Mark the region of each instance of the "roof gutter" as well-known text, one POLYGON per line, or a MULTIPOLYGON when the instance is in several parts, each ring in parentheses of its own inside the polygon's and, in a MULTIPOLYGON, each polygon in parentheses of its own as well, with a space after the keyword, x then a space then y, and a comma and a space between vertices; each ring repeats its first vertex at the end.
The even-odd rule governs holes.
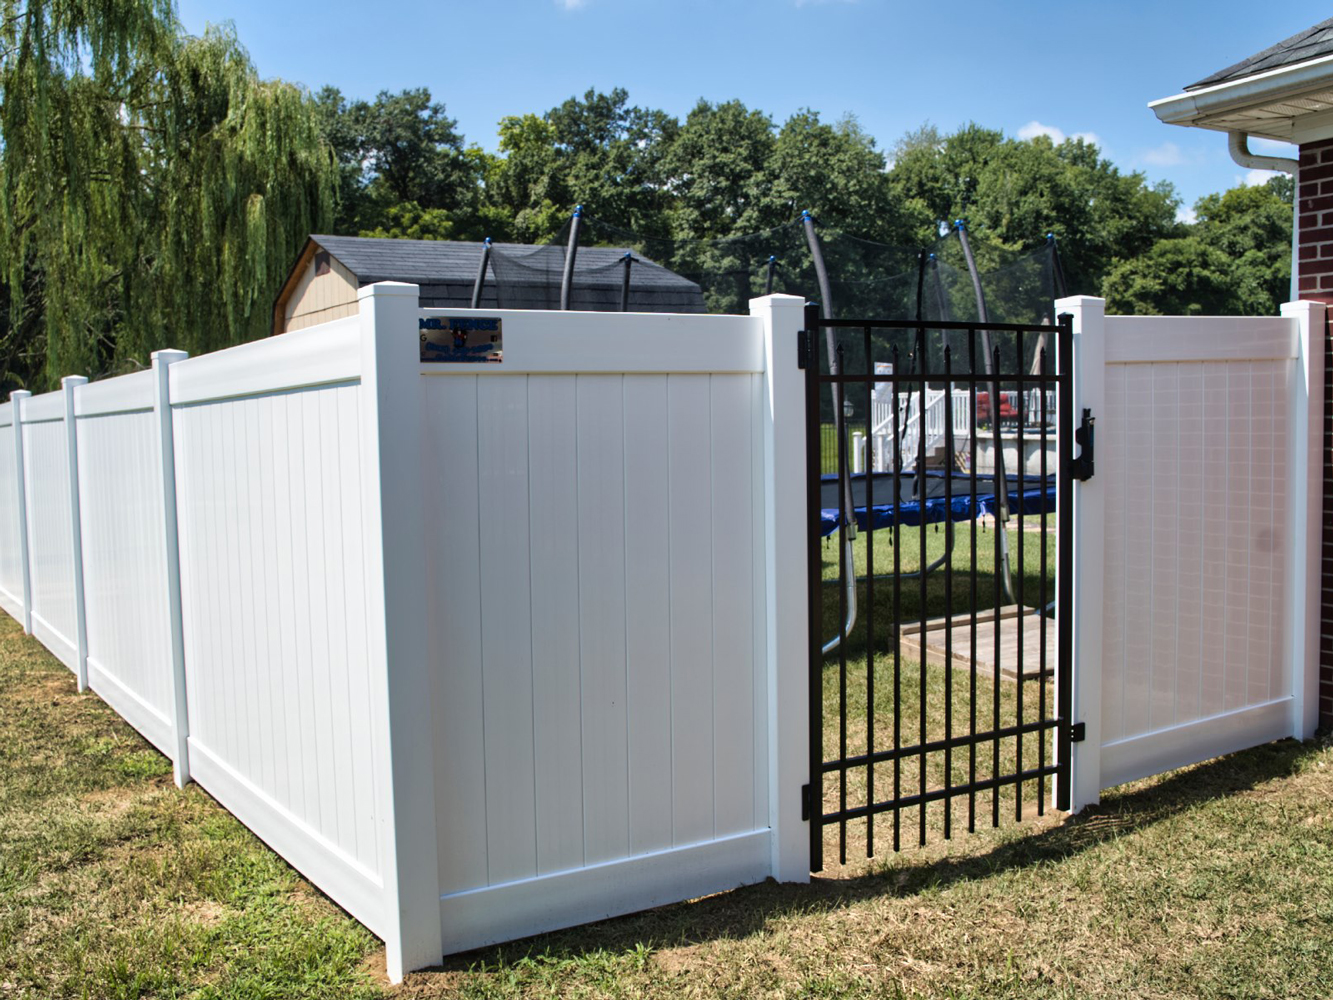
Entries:
POLYGON ((1256 169, 1285 172, 1294 176, 1297 172, 1299 161, 1293 158, 1253 154, 1248 149, 1248 133, 1235 131, 1227 132, 1228 138, 1228 150, 1233 160, 1239 165, 1248 169, 1256 169))
POLYGON ((1149 102, 1149 106, 1161 121, 1170 124, 1219 128, 1201 121, 1218 114, 1268 102, 1282 97, 1293 96, 1333 83, 1333 54, 1318 58, 1149 102))

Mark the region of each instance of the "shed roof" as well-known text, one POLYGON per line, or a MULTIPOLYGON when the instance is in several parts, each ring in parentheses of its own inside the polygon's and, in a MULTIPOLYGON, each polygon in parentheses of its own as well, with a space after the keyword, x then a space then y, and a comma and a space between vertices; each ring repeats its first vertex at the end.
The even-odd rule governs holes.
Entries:
POLYGON ((1239 79, 1270 70, 1293 65, 1324 56, 1333 54, 1333 18, 1329 18, 1276 44, 1186 87, 1186 92, 1239 79))
MULTIPOLYGON (((484 244, 477 242, 398 239, 315 234, 309 240, 336 258, 363 286, 378 281, 404 281, 420 285, 422 307, 468 307, 484 244)), ((481 302, 483 308, 558 308, 560 274, 564 258, 563 248, 503 243, 495 243, 481 302)), ((628 307, 633 311, 666 312, 704 312, 704 302, 700 285, 634 253, 628 307)), ((620 308, 621 262, 629 250, 625 248, 581 247, 577 250, 572 309, 613 310, 620 308)))

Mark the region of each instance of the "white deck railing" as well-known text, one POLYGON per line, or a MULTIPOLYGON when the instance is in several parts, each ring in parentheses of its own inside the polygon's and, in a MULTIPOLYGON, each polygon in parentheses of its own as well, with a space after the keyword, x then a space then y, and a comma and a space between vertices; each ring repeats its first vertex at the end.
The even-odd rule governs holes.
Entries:
MULTIPOLYGON (((920 390, 898 393, 898 447, 903 469, 913 469, 921 452, 923 422, 925 436, 924 451, 929 459, 946 443, 946 421, 951 419, 955 448, 966 448, 974 432, 983 422, 977 414, 989 414, 989 392, 978 391, 977 413, 973 412, 970 390, 955 387, 952 391, 927 387, 925 391, 924 422, 920 390)), ((889 383, 878 383, 872 395, 870 454, 873 472, 892 471, 895 441, 894 400, 889 383)), ((1000 392, 1003 405, 1015 413, 1021 413, 1025 427, 1037 426, 1043 422, 1042 389, 1032 388, 1022 392, 1023 406, 1019 408, 1020 393, 1015 389, 1000 392)), ((1045 390, 1045 426, 1054 427, 1056 423, 1056 394, 1054 390, 1045 390)), ((856 445, 853 452, 854 472, 864 471, 864 441, 856 445)))

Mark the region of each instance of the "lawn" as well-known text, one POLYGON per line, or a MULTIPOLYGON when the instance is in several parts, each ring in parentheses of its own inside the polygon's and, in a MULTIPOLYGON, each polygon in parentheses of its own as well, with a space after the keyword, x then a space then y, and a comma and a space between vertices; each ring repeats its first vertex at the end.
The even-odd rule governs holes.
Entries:
MULTIPOLYGON (((857 585, 858 618, 843 653, 828 656, 824 671, 825 760, 877 750, 916 745, 1056 717, 1054 684, 1030 680, 1021 685, 961 669, 950 670, 895 647, 895 625, 919 622, 923 606, 926 618, 993 608, 996 602, 995 531, 967 522, 955 523, 952 557, 924 580, 876 580, 873 595, 874 644, 868 644, 871 604, 870 585, 864 580, 857 585), (977 585, 974 593, 971 584, 975 565, 977 585)), ((1048 732, 1001 738, 972 748, 951 748, 826 775, 823 791, 825 813, 957 785, 1015 774, 1020 757, 1026 770, 1053 764, 1053 742, 1048 732)), ((825 859, 864 857, 868 847, 886 848, 949 836, 1008 818, 1045 811, 1040 782, 1034 780, 979 793, 959 795, 900 812, 851 822, 845 830, 831 826, 826 837, 825 859)), ((922 545, 928 567, 946 554, 948 525, 859 533, 853 544, 856 575, 865 576, 873 549, 875 573, 914 572, 922 566, 922 545)), ((1053 516, 1050 534, 1010 531, 1016 587, 1026 606, 1039 608, 1054 598, 1056 558, 1053 516)), ((823 639, 835 636, 841 616, 837 534, 822 544, 824 587, 823 639)), ((1046 626, 1053 636, 1056 625, 1051 618, 1046 626)))
POLYGON ((808 886, 761 885, 464 956, 391 989, 383 982, 380 945, 193 785, 182 793, 171 787, 168 764, 94 696, 75 694, 72 675, 6 617, 0 618, 0 997, 802 997, 1204 997, 1287 998, 1333 994, 1333 745, 1282 742, 1107 792, 1101 806, 1069 821, 1054 814, 902 852, 831 869, 808 886))

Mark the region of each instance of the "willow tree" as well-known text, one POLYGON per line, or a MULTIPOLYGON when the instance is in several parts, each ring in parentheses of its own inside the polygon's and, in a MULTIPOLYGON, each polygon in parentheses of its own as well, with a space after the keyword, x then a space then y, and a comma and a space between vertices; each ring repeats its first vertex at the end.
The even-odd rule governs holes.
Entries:
POLYGON ((336 169, 308 94, 290 84, 261 80, 231 31, 211 28, 201 38, 182 35, 170 5, 162 0, 0 0, 0 195, 0 279, 8 305, 0 347, 3 382, 46 388, 70 371, 96 375, 144 364, 152 350, 173 345, 197 354, 265 335, 270 330, 272 302, 293 256, 308 233, 324 227, 331 216, 336 169))

